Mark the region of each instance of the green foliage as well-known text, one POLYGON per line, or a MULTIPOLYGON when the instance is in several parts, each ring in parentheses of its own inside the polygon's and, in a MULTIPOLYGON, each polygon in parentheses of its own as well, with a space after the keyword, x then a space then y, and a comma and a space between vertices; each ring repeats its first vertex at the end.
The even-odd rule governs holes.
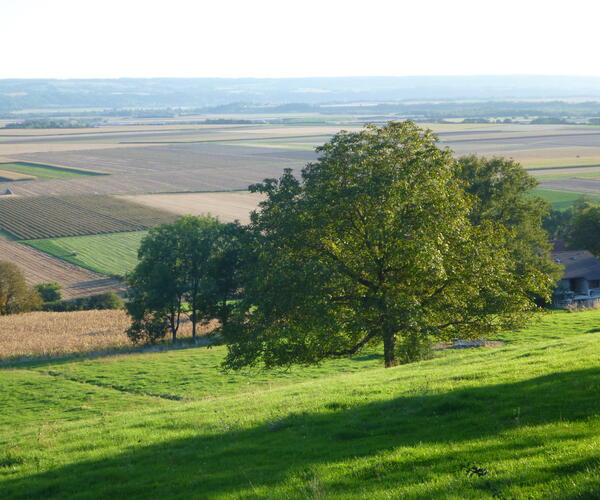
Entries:
POLYGON ((500 225, 508 230, 507 247, 511 255, 513 273, 541 283, 550 279, 554 282, 558 281, 562 274, 562 268, 551 260, 551 246, 548 241, 548 233, 542 228, 542 222, 550 209, 550 205, 542 199, 530 195, 538 183, 518 162, 504 158, 488 158, 471 155, 458 158, 458 177, 463 180, 466 191, 476 197, 470 217, 475 225, 487 220, 500 225))
POLYGON ((71 300, 61 300, 44 303, 42 309, 46 311, 61 312, 73 311, 90 310, 119 309, 124 308, 124 301, 119 295, 112 291, 87 297, 83 297, 71 300))
POLYGON ((589 202, 582 202, 572 211, 572 215, 566 235, 566 241, 569 247, 575 249, 588 250, 600 258, 600 205, 589 202))
POLYGON ((59 283, 55 282, 48 283, 40 283, 34 286, 39 294, 43 302, 55 302, 61 300, 62 296, 61 291, 62 287, 59 283))
POLYGON ((261 363, 268 367, 316 363, 326 358, 353 354, 368 345, 383 343, 386 367, 397 364, 397 343, 409 335, 440 338, 459 338, 489 334, 524 322, 534 306, 533 295, 548 296, 553 279, 531 265, 520 266, 521 274, 515 272, 514 228, 506 227, 497 217, 475 216, 480 207, 464 190, 451 152, 437 147, 437 138, 429 131, 421 130, 411 122, 391 123, 384 127, 369 126, 357 133, 340 133, 318 150, 321 157, 302 171, 302 182, 287 169, 282 177, 251 187, 268 197, 252 217, 251 229, 256 238, 257 253, 245 285, 245 296, 234 325, 225 332, 229 348, 226 368, 236 369, 261 363))
POLYGON ((14 122, 6 124, 3 128, 12 129, 52 129, 56 128, 59 129, 86 128, 96 126, 92 122, 74 119, 35 119, 31 120, 26 120, 19 122, 14 122))
POLYGON ((139 263, 127 279, 131 290, 131 299, 126 307, 134 323, 129 333, 133 341, 145 338, 153 338, 160 329, 157 325, 167 324, 175 341, 183 314, 192 321, 192 337, 196 336, 197 325, 216 319, 226 325, 233 306, 228 302, 240 288, 239 261, 243 248, 241 243, 242 227, 236 223, 223 224, 210 217, 185 216, 173 223, 152 228, 142 241, 139 251, 139 263), (146 331, 146 337, 139 332, 146 331))
POLYGON ((406 364, 431 359, 434 357, 432 346, 433 344, 430 338, 425 336, 421 336, 412 332, 408 332, 400 341, 397 348, 399 364, 406 364))
POLYGON ((8 262, 0 261, 0 315, 4 315, 20 313, 38 309, 41 307, 42 301, 40 296, 36 289, 27 286, 24 275, 16 264, 8 262))

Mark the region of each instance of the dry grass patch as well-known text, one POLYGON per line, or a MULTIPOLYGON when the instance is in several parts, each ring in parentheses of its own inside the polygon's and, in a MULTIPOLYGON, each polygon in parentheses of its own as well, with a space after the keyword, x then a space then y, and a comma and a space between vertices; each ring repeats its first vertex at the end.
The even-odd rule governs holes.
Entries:
MULTIPOLYGON (((133 347, 125 332, 130 325, 130 319, 124 310, 95 310, 91 311, 57 312, 35 312, 0 317, 0 361, 13 360, 21 358, 46 358, 132 348, 133 347)), ((191 338, 191 324, 187 322, 181 325, 178 338, 191 338)), ((214 328, 214 323, 197 329, 202 336, 214 328)))
POLYGON ((248 223, 250 212, 256 209, 260 201, 264 198, 261 194, 246 192, 213 192, 209 193, 164 194, 150 195, 128 196, 121 196, 130 201, 177 214, 210 215, 217 217, 224 222, 238 220, 243 223, 248 223))

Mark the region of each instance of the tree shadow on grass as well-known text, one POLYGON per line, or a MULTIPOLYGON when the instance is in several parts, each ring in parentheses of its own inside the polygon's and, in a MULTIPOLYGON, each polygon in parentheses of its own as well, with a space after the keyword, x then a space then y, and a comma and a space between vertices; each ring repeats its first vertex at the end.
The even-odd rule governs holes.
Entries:
MULTIPOLYGON (((596 449, 567 463, 553 459, 553 455, 578 440, 593 437, 593 426, 585 421, 600 413, 600 368, 552 374, 510 384, 463 388, 441 394, 420 394, 364 404, 332 394, 324 397, 322 409, 312 412, 290 413, 284 417, 266 421, 258 426, 215 433, 201 433, 190 438, 166 441, 149 446, 139 446, 132 436, 122 443, 123 453, 98 460, 75 463, 18 479, 6 479, 1 487, 2 498, 296 498, 352 496, 373 496, 399 488, 410 498, 491 498, 494 493, 508 491, 511 487, 524 485, 536 491, 560 475, 590 474, 581 480, 581 492, 573 485, 561 498, 594 498, 584 495, 599 488, 599 461, 595 459, 596 449), (486 479, 468 478, 464 470, 468 463, 487 468, 491 473, 486 479), (493 474, 504 460, 525 461, 529 467, 509 467, 510 473, 493 474), (548 428, 553 423, 563 424, 548 428)), ((185 429, 190 423, 179 418, 169 423, 169 414, 165 412, 165 429, 185 429)), ((160 433, 160 427, 155 425, 147 431, 160 433)))

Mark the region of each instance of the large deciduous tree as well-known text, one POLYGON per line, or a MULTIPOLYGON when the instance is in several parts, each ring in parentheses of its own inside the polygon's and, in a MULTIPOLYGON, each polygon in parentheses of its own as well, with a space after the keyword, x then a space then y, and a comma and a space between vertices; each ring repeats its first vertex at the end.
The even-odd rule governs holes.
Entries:
POLYGON ((239 314, 226 333, 229 351, 224 366, 231 369, 262 363, 268 367, 315 363, 326 358, 350 355, 369 345, 383 344, 385 367, 398 364, 397 344, 408 337, 464 338, 489 334, 503 328, 520 325, 534 308, 533 294, 547 297, 554 280, 526 265, 520 274, 515 274, 515 254, 510 245, 511 231, 493 217, 473 217, 476 198, 465 191, 463 182, 457 175, 457 166, 450 150, 438 148, 436 136, 408 122, 395 123, 379 128, 371 125, 356 133, 341 132, 318 150, 319 160, 306 166, 298 180, 289 169, 278 179, 269 179, 251 189, 267 196, 249 225, 257 241, 256 259, 248 274, 239 314))

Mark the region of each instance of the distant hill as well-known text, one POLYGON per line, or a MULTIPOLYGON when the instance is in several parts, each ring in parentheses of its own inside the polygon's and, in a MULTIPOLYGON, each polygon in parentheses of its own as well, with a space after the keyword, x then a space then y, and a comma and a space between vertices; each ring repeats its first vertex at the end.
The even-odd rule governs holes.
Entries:
POLYGON ((209 107, 240 103, 271 104, 302 103, 309 104, 387 101, 477 100, 600 99, 600 77, 538 76, 429 76, 425 77, 360 77, 257 79, 249 78, 231 79, 209 78, 83 79, 54 80, 48 79, 0 79, 0 112, 36 109, 155 107, 209 107))

